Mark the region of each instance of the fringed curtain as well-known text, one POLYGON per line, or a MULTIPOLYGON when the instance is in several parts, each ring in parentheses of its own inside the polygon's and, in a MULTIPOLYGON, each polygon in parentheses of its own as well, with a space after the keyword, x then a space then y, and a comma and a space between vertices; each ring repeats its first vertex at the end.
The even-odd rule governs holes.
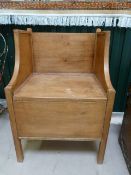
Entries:
POLYGON ((131 27, 131 15, 123 14, 37 14, 30 13, 32 14, 26 13, 12 13, 14 12, 8 13, 2 13, 1 11, 0 16, 0 24, 8 24, 27 25, 43 25, 62 26, 97 26, 114 27, 118 26, 119 27, 127 27, 125 28, 131 27))

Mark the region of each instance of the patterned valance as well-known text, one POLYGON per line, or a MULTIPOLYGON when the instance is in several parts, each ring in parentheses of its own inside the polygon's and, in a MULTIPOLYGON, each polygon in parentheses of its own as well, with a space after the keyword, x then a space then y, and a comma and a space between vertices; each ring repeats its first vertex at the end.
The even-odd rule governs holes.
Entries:
POLYGON ((91 10, 92 9, 96 10, 100 9, 105 10, 103 9, 113 10, 117 9, 118 10, 122 9, 125 10, 130 10, 131 8, 131 0, 0 0, 0 9, 7 9, 14 10, 12 9, 21 10, 59 10, 70 10, 91 10))
POLYGON ((64 26, 103 26, 110 27, 110 26, 114 27, 118 26, 119 27, 131 27, 131 13, 107 13, 103 12, 102 14, 102 11, 98 13, 89 13, 85 11, 62 11, 64 12, 56 11, 52 12, 46 11, 27 11, 29 12, 21 11, 2 11, 1 9, 0 14, 0 24, 8 24, 27 25, 45 25, 64 26))

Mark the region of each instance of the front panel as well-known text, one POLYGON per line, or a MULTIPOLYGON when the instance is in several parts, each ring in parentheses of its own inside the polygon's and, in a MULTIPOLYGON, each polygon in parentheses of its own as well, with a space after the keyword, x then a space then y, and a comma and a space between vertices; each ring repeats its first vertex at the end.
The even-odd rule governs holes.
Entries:
POLYGON ((97 139, 101 138, 102 131, 103 127, 103 123, 105 112, 106 105, 106 101, 99 100, 95 101, 89 101, 85 102, 74 100, 73 102, 72 100, 60 102, 54 101, 48 101, 46 102, 41 100, 34 102, 36 101, 14 101, 14 109, 15 113, 18 132, 18 136, 21 137, 30 137, 37 138, 41 137, 47 139, 68 139, 70 138, 75 140, 75 139, 79 140, 84 139, 82 140, 91 139, 97 139))

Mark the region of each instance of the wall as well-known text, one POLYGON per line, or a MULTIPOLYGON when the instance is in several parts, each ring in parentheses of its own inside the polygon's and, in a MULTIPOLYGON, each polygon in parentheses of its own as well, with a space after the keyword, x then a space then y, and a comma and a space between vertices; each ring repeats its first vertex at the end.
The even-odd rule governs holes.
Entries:
MULTIPOLYGON (((124 111, 125 107, 126 94, 129 81, 131 82, 131 29, 119 28, 108 28, 103 27, 102 30, 109 30, 111 31, 111 35, 110 56, 110 70, 111 78, 113 85, 116 90, 116 96, 115 100, 114 109, 115 112, 119 112, 124 111)), ((8 83, 11 78, 13 70, 14 64, 14 55, 15 51, 14 50, 13 29, 19 28, 20 29, 25 29, 31 26, 27 26, 3 25, 4 26, 0 26, 0 32, 5 36, 7 43, 9 47, 9 51, 7 57, 4 73, 2 82, 0 85, 0 98, 4 98, 4 88, 8 83)), ((84 26, 78 27, 74 26, 70 27, 50 26, 34 26, 32 27, 33 31, 52 32, 95 32, 97 28, 93 27, 82 27, 84 26)))

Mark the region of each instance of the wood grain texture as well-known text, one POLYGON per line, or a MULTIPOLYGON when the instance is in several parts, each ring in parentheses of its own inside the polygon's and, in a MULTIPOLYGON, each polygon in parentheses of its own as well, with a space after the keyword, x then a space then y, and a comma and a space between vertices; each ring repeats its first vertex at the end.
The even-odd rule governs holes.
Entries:
POLYGON ((109 89, 107 93, 107 97, 108 99, 106 109, 105 117, 103 126, 103 130, 101 140, 99 147, 98 155, 97 158, 97 162, 100 164, 102 164, 104 160, 105 151, 108 137, 109 130, 111 117, 113 108, 114 101, 115 95, 115 93, 113 89, 109 89))
POLYGON ((114 101, 115 95, 115 91, 111 83, 109 71, 109 52, 110 36, 110 32, 102 32, 99 30, 97 30, 96 36, 97 34, 95 50, 94 68, 94 71, 96 75, 100 81, 105 91, 106 93, 107 91, 107 103, 105 116, 103 128, 103 132, 100 144, 99 149, 97 160, 98 163, 103 163, 106 146, 108 135, 110 123, 111 116, 113 108, 114 101))
POLYGON ((94 72, 100 81, 105 91, 107 92, 108 89, 111 89, 115 92, 114 88, 112 86, 111 79, 110 81, 109 64, 109 52, 110 38, 110 34, 109 30, 108 32, 102 32, 99 30, 97 30, 96 35, 96 40, 95 51, 94 64, 93 62, 94 66, 94 72))
POLYGON ((6 87, 5 91, 6 97, 8 108, 10 120, 11 128, 14 141, 15 148, 16 152, 17 160, 18 162, 22 162, 24 158, 24 155, 23 154, 21 141, 18 137, 17 127, 16 122, 14 111, 13 101, 12 96, 13 98, 13 92, 11 88, 10 87, 9 85, 8 87, 6 87))
POLYGON ((106 94, 103 89, 99 81, 95 75, 94 74, 86 73, 57 73, 37 74, 38 73, 31 75, 14 93, 14 100, 39 100, 39 99, 47 101, 49 100, 52 101, 52 100, 59 101, 72 99, 76 100, 89 101, 102 100, 106 101, 107 99, 106 94))
POLYGON ((16 120, 14 112, 13 99, 13 95, 15 90, 19 85, 23 83, 23 82, 29 75, 32 71, 32 53, 30 52, 31 46, 30 37, 30 33, 22 31, 15 30, 14 34, 15 44, 15 66, 13 75, 11 80, 7 86, 6 85, 5 91, 8 107, 12 132, 14 139, 15 147, 16 151, 17 159, 19 162, 23 161, 24 158, 22 148, 21 142, 19 138, 18 137, 17 129, 16 120))
POLYGON ((15 65, 14 72, 12 78, 7 87, 8 89, 9 85, 13 91, 21 84, 22 84, 27 77, 31 74, 33 70, 32 59, 32 55, 31 44, 32 46, 31 39, 31 34, 30 32, 26 32, 21 30, 16 30, 14 31, 15 49, 15 65))
POLYGON ((109 49, 110 37, 109 32, 102 32, 98 29, 96 34, 67 34, 33 33, 29 28, 28 31, 17 31, 15 35, 16 55, 16 60, 14 72, 11 82, 9 84, 5 89, 9 108, 10 117, 18 161, 23 160, 23 156, 20 139, 24 138, 37 139, 44 138, 42 139, 74 140, 100 140, 100 145, 98 155, 98 164, 103 162, 107 139, 115 92, 111 84, 109 72, 109 49))
POLYGON ((74 138, 92 139, 92 140, 101 138, 103 122, 105 111, 106 102, 104 101, 89 102, 69 101, 65 101, 61 102, 51 101, 47 102, 42 100, 38 101, 33 100, 31 101, 14 101, 14 107, 16 116, 16 120, 18 129, 18 133, 19 137, 35 137, 52 138, 52 137, 57 139, 58 138, 62 140, 64 138, 69 138, 76 139, 74 138), (94 110, 94 105, 95 107, 96 110, 94 110))
POLYGON ((33 33, 32 38, 33 36, 33 55, 35 64, 34 71, 39 72, 90 72, 92 71, 92 67, 94 54, 95 34, 89 33, 37 33, 33 33))

